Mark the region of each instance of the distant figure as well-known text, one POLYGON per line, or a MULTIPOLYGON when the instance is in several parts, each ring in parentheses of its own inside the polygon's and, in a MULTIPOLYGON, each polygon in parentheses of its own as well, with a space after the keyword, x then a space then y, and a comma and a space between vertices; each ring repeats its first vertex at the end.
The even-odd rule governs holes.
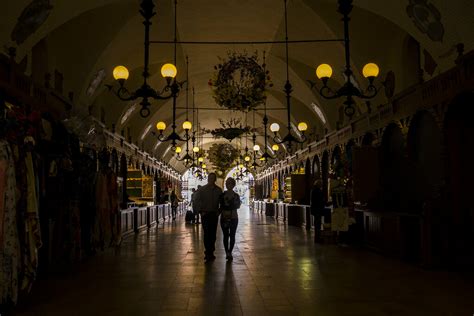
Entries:
POLYGON ((315 243, 321 241, 321 218, 324 213, 325 204, 324 202, 324 198, 322 190, 322 181, 318 179, 314 181, 313 186, 311 190, 311 199, 310 203, 311 207, 311 213, 314 217, 315 232, 314 241, 315 243))
POLYGON ((236 180, 231 177, 227 178, 225 185, 227 189, 220 197, 220 204, 221 218, 220 222, 223 235, 223 240, 224 246, 226 253, 226 259, 230 261, 233 260, 232 251, 234 247, 235 243, 235 237, 238 224, 238 214, 237 210, 241 207, 241 203, 239 194, 235 193, 233 190, 236 184, 236 180), (229 238, 230 240, 230 246, 229 243, 229 238))
POLYGON ((208 183, 196 191, 195 195, 198 209, 201 214, 201 219, 204 233, 205 259, 207 262, 215 259, 214 255, 219 211, 219 200, 223 190, 215 184, 217 177, 215 173, 211 172, 208 176, 208 183))
POLYGON ((179 204, 179 200, 177 194, 176 196, 175 190, 173 190, 170 196, 171 205, 172 213, 172 219, 174 220, 176 219, 177 209, 179 204))
POLYGON ((190 201, 188 205, 189 206, 191 207, 193 212, 193 216, 192 223, 195 223, 195 216, 193 204, 193 201, 196 190, 197 189, 193 188, 191 189, 191 193, 192 191, 190 201))
POLYGON ((191 196, 191 205, 193 210, 194 216, 193 223, 197 224, 201 223, 199 221, 199 209, 197 197, 197 193, 201 188, 203 186, 199 185, 198 184, 197 190, 193 188, 192 191, 193 192, 191 196))

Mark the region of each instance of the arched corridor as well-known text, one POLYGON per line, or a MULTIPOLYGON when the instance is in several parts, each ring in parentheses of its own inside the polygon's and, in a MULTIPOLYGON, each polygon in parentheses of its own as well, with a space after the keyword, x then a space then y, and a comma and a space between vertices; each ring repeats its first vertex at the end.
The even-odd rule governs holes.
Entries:
POLYGON ((241 219, 237 233, 237 241, 233 263, 226 262, 219 229, 216 251, 217 259, 212 263, 204 263, 201 226, 185 224, 182 217, 176 222, 166 222, 124 240, 121 247, 115 251, 111 249, 102 254, 90 259, 75 270, 62 273, 57 272, 48 279, 38 281, 28 299, 20 304, 13 315, 228 315, 471 315, 474 305, 474 285, 466 283, 461 276, 448 272, 430 271, 359 249, 339 247, 335 245, 314 245, 310 232, 286 225, 262 214, 244 208, 239 211, 241 219))
POLYGON ((0 190, 0 315, 322 315, 415 315, 474 315, 474 211, 472 193, 474 174, 474 19, 474 0, 323 0, 196 1, 184 0, 8 0, 0 12, 0 190))

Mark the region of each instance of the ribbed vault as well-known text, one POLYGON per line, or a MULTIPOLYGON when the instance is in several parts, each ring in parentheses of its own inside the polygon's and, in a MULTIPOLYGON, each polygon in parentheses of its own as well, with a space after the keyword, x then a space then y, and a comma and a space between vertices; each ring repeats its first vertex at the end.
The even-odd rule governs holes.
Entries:
MULTIPOLYGON (((138 12, 139 0, 82 0, 78 1, 50 1, 54 8, 45 22, 18 47, 18 58, 29 57, 30 61, 43 56, 41 65, 28 66, 34 78, 44 78, 39 72, 53 72, 56 68, 65 75, 65 91, 74 91, 78 114, 90 107, 94 115, 103 117, 108 126, 114 124, 117 130, 129 131, 133 141, 183 171, 181 163, 174 163, 167 144, 158 144, 151 132, 158 119, 172 125, 171 100, 154 102, 151 116, 145 119, 139 117, 138 110, 130 111, 135 102, 120 102, 104 85, 114 83, 110 72, 116 64, 125 64, 132 71, 126 86, 133 89, 140 85, 143 62, 143 30, 142 19, 138 12), (92 79, 102 68, 107 75, 93 94, 86 93, 92 79), (123 118, 128 111, 128 119, 123 118)), ((389 70, 396 74, 396 92, 418 82, 418 70, 406 67, 408 61, 419 58, 407 52, 407 41, 415 41, 437 61, 438 72, 452 65, 453 57, 443 57, 456 43, 463 42, 467 51, 473 48, 474 40, 470 35, 474 21, 462 18, 466 12, 474 12, 474 2, 465 0, 451 1, 443 0, 429 1, 440 11, 444 32, 442 41, 433 40, 417 28, 406 12, 409 1, 377 1, 355 0, 351 24, 351 46, 355 80, 363 87, 366 83, 360 72, 365 62, 374 61, 380 65, 382 81, 389 70)), ((178 4, 178 38, 184 41, 268 41, 284 39, 283 0, 219 0, 192 1, 180 0, 178 4)), ((292 101, 292 121, 307 121, 312 133, 321 136, 326 129, 331 130, 344 122, 340 114, 340 101, 326 101, 311 89, 307 79, 315 81, 314 66, 323 62, 332 64, 336 73, 330 83, 335 87, 344 81, 342 73, 344 56, 343 45, 337 42, 290 45, 290 79, 294 89, 292 101), (327 118, 327 124, 323 124, 312 108, 312 103, 319 105, 327 118)), ((177 57, 178 79, 185 80, 185 56, 189 56, 190 62, 189 74, 191 86, 196 89, 195 102, 198 107, 215 107, 207 82, 212 75, 219 56, 225 57, 228 51, 267 52, 267 63, 274 85, 269 92, 267 106, 273 108, 282 108, 286 105, 283 90, 285 78, 285 47, 280 44, 250 45, 184 45, 178 45, 177 57)), ((342 26, 336 0, 292 0, 288 6, 290 39, 333 39, 342 37, 342 26)), ((157 40, 173 40, 173 0, 155 1, 157 14, 153 21, 151 37, 157 40)), ((0 41, 6 45, 13 44, 10 36, 18 17, 31 0, 19 0, 5 2, 0 17, 0 41)), ((156 88, 165 85, 158 71, 163 63, 173 61, 173 46, 168 44, 153 44, 151 51, 151 82, 156 88)), ((227 111, 200 111, 200 125, 210 129, 218 127, 218 117, 227 118, 231 114, 227 111)), ((286 126, 286 113, 282 109, 268 112, 270 122, 279 122, 281 126, 286 126)), ((388 102, 383 92, 373 102, 374 106, 388 102)), ((179 107, 185 107, 185 92, 182 91, 177 101, 179 107)), ((178 113, 178 126, 186 116, 181 108, 178 113)), ((368 111, 364 102, 358 105, 358 112, 368 111)), ((206 148, 218 140, 204 138, 206 148)), ((257 124, 261 125, 262 113, 258 112, 256 118, 257 124)), ((259 136, 257 141, 263 147, 263 137, 259 136)))

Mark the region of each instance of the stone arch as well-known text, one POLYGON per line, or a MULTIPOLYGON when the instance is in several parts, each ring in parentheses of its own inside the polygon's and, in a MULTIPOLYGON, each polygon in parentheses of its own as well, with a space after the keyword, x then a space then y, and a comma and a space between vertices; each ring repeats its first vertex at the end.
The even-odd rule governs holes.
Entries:
POLYGON ((381 194, 383 207, 390 210, 399 211, 403 206, 410 207, 407 202, 411 199, 403 194, 402 189, 412 191, 407 188, 409 184, 404 182, 405 178, 403 174, 406 170, 404 169, 405 163, 405 142, 403 134, 399 125, 395 123, 391 123, 386 127, 382 136, 381 147, 380 146, 381 156, 380 172, 381 178, 381 194))
POLYGON ((474 125, 471 120, 474 116, 474 91, 469 91, 461 94, 456 97, 449 106, 445 116, 444 125, 444 134, 446 153, 447 195, 449 199, 448 203, 450 210, 448 222, 450 223, 448 230, 450 254, 455 265, 459 267, 466 267, 474 265, 474 250, 472 246, 474 243, 474 206, 472 202, 472 179, 474 179, 474 166, 472 162, 474 155, 474 125))
POLYGON ((420 111, 412 118, 407 137, 407 149, 410 162, 415 165, 414 172, 414 179, 416 183, 417 193, 420 199, 424 200, 433 194, 434 186, 438 186, 444 178, 444 168, 441 157, 442 147, 442 137, 441 132, 433 116, 428 111, 420 111))
POLYGON ((368 132, 363 136, 361 144, 363 146, 372 146, 375 140, 375 136, 372 132, 368 132))
POLYGON ((114 148, 111 153, 111 157, 110 162, 111 167, 115 174, 118 174, 119 170, 119 160, 117 150, 114 148))
POLYGON ((343 177, 344 175, 344 168, 342 163, 343 157, 342 149, 341 149, 340 145, 336 145, 333 149, 331 155, 330 166, 336 177, 343 177))
POLYGON ((354 148, 356 145, 356 143, 354 139, 351 139, 345 146, 344 154, 346 161, 347 159, 348 171, 349 172, 348 176, 351 176, 352 174, 353 153, 354 148))
POLYGON ((326 149, 323 153, 322 157, 321 166, 321 175, 323 183, 322 186, 324 194, 325 201, 328 201, 329 194, 328 190, 329 186, 329 153, 326 149))
POLYGON ((312 164, 312 171, 313 177, 314 179, 319 178, 321 178, 321 167, 320 160, 318 155, 316 155, 313 157, 312 164))

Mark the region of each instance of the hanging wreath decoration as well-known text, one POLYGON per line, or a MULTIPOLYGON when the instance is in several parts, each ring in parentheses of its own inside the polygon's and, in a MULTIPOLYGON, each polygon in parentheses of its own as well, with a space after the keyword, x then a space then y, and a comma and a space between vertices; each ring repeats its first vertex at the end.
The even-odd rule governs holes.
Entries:
POLYGON ((230 144, 226 143, 220 143, 218 144, 214 144, 210 147, 209 152, 209 159, 216 169, 218 171, 224 172, 232 167, 236 159, 238 158, 239 154, 238 150, 230 144))
POLYGON ((219 57, 221 62, 214 67, 216 71, 208 83, 212 90, 214 100, 219 106, 241 111, 247 111, 253 109, 262 104, 266 101, 266 88, 274 86, 270 80, 269 71, 265 70, 265 64, 261 65, 258 62, 258 58, 257 53, 251 56, 246 53, 229 52, 227 60, 219 57))

